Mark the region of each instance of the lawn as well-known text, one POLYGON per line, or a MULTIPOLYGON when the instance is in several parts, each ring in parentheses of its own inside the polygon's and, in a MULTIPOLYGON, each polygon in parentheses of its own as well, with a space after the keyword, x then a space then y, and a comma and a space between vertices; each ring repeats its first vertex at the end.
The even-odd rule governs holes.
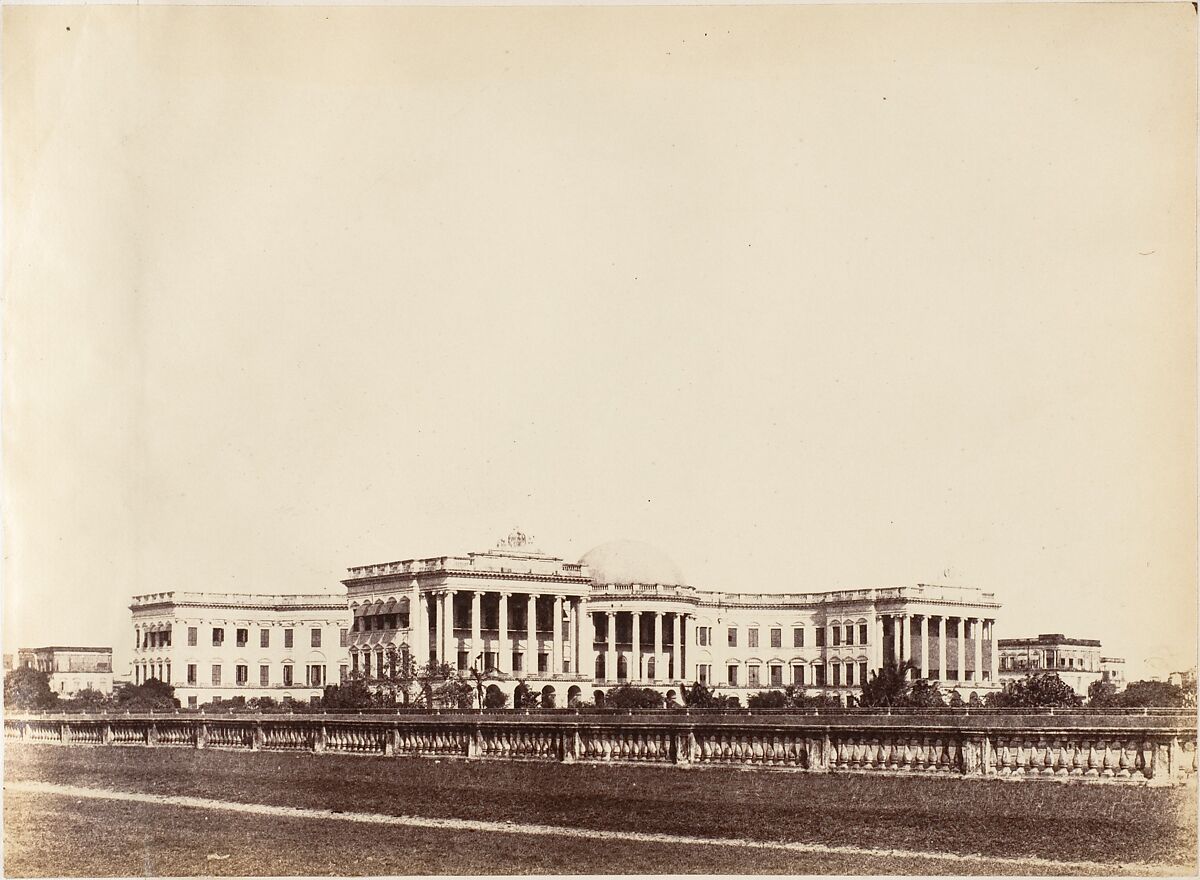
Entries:
MULTIPOLYGON (((540 823, 585 828, 894 848, 905 850, 1088 861, 1195 864, 1195 786, 1167 789, 1127 786, 805 774, 754 771, 481 762, 109 747, 104 748, 15 745, 6 750, 5 778, 281 805, 395 814, 540 823)), ((643 844, 615 847, 608 843, 471 832, 365 826, 337 822, 287 821, 181 808, 101 802, 57 804, 55 796, 6 794, 6 874, 144 874, 133 848, 119 844, 162 833, 145 851, 171 864, 153 869, 165 874, 396 873, 566 873, 595 872, 909 873, 964 872, 962 865, 884 859, 874 866, 832 855, 798 857, 789 853, 643 844), (72 841, 108 836, 93 850, 98 858, 116 844, 101 868, 73 870, 72 841), (27 845, 40 810, 77 830, 47 835, 42 854, 27 845), (235 851, 228 859, 207 860, 216 839, 235 851), (179 821, 162 817, 180 811, 179 821)))

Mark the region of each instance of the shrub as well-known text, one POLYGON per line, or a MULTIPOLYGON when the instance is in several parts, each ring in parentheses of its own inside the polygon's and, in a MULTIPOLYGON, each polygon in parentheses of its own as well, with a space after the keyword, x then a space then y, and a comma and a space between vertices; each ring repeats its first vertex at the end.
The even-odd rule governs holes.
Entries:
POLYGON ((58 702, 58 695, 52 692, 49 686, 49 677, 48 673, 29 667, 20 667, 7 672, 4 677, 4 707, 26 711, 52 709, 58 702))
POLYGON ((664 698, 662 694, 651 688, 639 688, 629 684, 624 684, 611 689, 607 693, 605 699, 605 705, 610 707, 630 709, 647 709, 662 708, 664 704, 664 698))
POLYGON ((487 691, 484 696, 483 707, 489 709, 496 709, 506 707, 508 699, 502 690, 497 689, 487 691))

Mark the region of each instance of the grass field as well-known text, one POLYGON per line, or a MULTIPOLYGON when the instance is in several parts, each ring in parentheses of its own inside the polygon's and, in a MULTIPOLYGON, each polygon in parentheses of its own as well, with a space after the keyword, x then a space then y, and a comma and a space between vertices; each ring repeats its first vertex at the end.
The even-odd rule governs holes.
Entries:
MULTIPOLYGON (((435 817, 543 823, 578 828, 862 846, 930 853, 978 854, 999 859, 1035 858, 1106 863, 1117 873, 1123 863, 1164 863, 1195 867, 1196 789, 862 776, 818 776, 790 773, 448 761, 132 748, 101 748, 18 745, 6 750, 5 780, 27 780, 167 795, 188 795, 249 803, 435 817)), ((369 826, 323 820, 249 816, 192 808, 94 801, 5 792, 5 872, 8 876, 170 874, 621 873, 1046 873, 1007 862, 959 864, 931 858, 787 853, 764 849, 609 842, 470 831, 369 826)))

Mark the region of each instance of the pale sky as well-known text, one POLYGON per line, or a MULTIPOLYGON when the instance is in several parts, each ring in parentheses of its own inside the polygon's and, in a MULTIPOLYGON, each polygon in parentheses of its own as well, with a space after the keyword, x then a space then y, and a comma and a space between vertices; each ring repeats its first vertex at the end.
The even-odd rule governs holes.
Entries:
POLYGON ((643 540, 664 549, 698 588, 788 592, 926 582, 981 586, 1001 600, 1000 638, 1052 632, 1103 640, 1105 654, 1127 657, 1132 677, 1193 666, 1196 650, 1195 22, 1190 4, 1049 6, 591 9, 4 8, 5 359, 5 651, 43 644, 114 644, 119 673, 131 658, 130 596, 169 589, 278 593, 338 590, 347 565, 483 550, 516 525, 568 560, 615 537, 643 540))

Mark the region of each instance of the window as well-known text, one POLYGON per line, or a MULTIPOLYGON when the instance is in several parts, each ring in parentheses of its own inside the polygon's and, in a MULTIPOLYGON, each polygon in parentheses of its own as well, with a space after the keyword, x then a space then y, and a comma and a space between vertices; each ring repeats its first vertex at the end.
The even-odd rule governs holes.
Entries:
POLYGON ((854 663, 847 663, 845 667, 846 685, 851 687, 854 683, 853 679, 854 667, 854 663))
POLYGON ((737 647, 737 627, 728 627, 728 647, 737 647))
POLYGON ((833 677, 832 682, 834 687, 838 687, 841 686, 841 664, 835 663, 832 667, 832 671, 833 677))
POLYGON ((804 647, 804 631, 803 627, 793 627, 793 647, 804 647))
POLYGON ((748 647, 755 648, 759 647, 759 631, 757 627, 752 627, 748 629, 748 642, 747 640, 748 647))
POLYGON ((841 644, 841 628, 838 626, 831 626, 830 629, 832 637, 832 645, 836 647, 841 644))
POLYGON ((819 665, 814 667, 814 685, 818 687, 823 687, 825 684, 825 669, 824 665, 819 665))
POLYGON ((468 669, 468 651, 462 650, 457 652, 457 670, 464 670, 468 669))
POLYGON ((340 683, 344 684, 348 681, 349 677, 349 671, 347 665, 341 664, 339 667, 340 683))
POLYGON ((783 685, 783 667, 778 665, 773 665, 769 667, 769 679, 771 687, 779 687, 783 685))
POLYGON ((222 676, 222 668, 220 664, 213 664, 211 670, 212 685, 220 685, 222 676))
POLYGON ((845 625, 845 644, 850 645, 854 644, 854 625, 845 625))
POLYGON ((825 631, 823 627, 817 627, 815 630, 815 647, 825 647, 825 631))
POLYGON ((270 646, 270 630, 265 628, 260 630, 260 647, 267 648, 270 646))
POLYGON ((703 647, 708 645, 707 627, 698 627, 697 632, 698 644, 703 647))
POLYGON ((283 684, 285 687, 289 687, 293 686, 293 667, 290 663, 283 666, 283 684))
POLYGON ((284 648, 293 648, 293 631, 290 627, 284 630, 284 648))
POLYGON ((747 684, 751 687, 756 687, 760 685, 760 670, 759 665, 756 664, 748 666, 748 677, 747 684))
POLYGON ((198 702, 197 696, 188 696, 188 708, 193 709, 197 708, 198 702))
POLYGON ((737 665, 729 665, 727 668, 728 686, 737 686, 738 682, 738 669, 737 665))
POLYGON ((792 668, 792 684, 801 687, 805 685, 805 667, 802 665, 794 665, 792 668))
POLYGON ((780 648, 782 645, 782 630, 779 628, 772 628, 770 631, 770 646, 773 648, 780 648))
POLYGON ((192 685, 197 684, 197 668, 196 664, 187 664, 187 684, 192 685))
POLYGON ((537 657, 538 667, 538 673, 544 673, 549 671, 549 655, 544 652, 540 652, 537 657))
POLYGON ((191 626, 193 627, 188 627, 187 642, 188 646, 194 647, 197 646, 198 636, 198 627, 191 626))
POLYGON ((861 661, 859 664, 859 681, 860 685, 867 683, 868 679, 868 665, 867 661, 861 661))
POLYGON ((260 677, 259 682, 260 686, 267 687, 270 683, 269 665, 260 665, 260 677))
POLYGON ((223 628, 212 628, 212 643, 214 647, 218 647, 222 646, 224 638, 224 633, 223 628))
POLYGON ((246 685, 248 682, 248 666, 239 664, 235 666, 235 680, 237 685, 242 686, 246 685))
POLYGON ((698 679, 701 684, 707 685, 711 676, 711 666, 706 664, 699 664, 697 667, 698 675, 698 679))
POLYGON ((310 687, 321 687, 324 682, 324 665, 311 664, 306 667, 306 684, 310 687))
POLYGON ((859 644, 867 644, 868 638, 867 632, 868 632, 866 624, 859 624, 859 644))
POLYGON ((339 635, 339 646, 344 648, 348 646, 348 630, 345 628, 341 628, 339 635))
POLYGON ((519 651, 512 651, 512 669, 514 673, 521 673, 523 670, 523 653, 519 651))
POLYGON ((316 648, 321 647, 321 628, 313 628, 311 631, 311 647, 316 648))
POLYGON ((236 643, 237 647, 246 647, 248 642, 248 630, 240 628, 236 630, 236 643))

